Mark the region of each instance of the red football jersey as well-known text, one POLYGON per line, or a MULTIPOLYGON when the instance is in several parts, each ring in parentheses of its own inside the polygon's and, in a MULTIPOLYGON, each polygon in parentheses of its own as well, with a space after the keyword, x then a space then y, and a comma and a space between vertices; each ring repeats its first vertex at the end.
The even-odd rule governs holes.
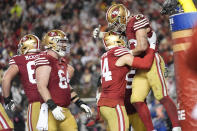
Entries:
POLYGON ((64 107, 66 107, 70 105, 71 94, 70 91, 69 82, 69 78, 67 68, 67 62, 64 60, 60 61, 57 59, 51 56, 46 54, 47 55, 42 55, 42 56, 35 60, 36 68, 40 66, 48 65, 51 66, 51 71, 48 85, 48 89, 54 102, 59 106, 64 107))
POLYGON ((134 69, 130 70, 130 73, 129 71, 126 77, 127 82, 125 96, 124 103, 125 101, 125 106, 127 113, 127 114, 131 114, 136 113, 136 111, 135 107, 131 104, 130 99, 132 92, 132 84, 133 78, 135 75, 136 71, 137 70, 134 69))
MULTIPOLYGON (((143 15, 141 14, 137 14, 139 15, 134 15, 134 16, 130 18, 129 22, 127 23, 126 30, 126 36, 130 46, 130 49, 134 49, 137 44, 136 35, 136 31, 143 28, 150 27, 150 29, 151 29, 148 19, 143 15)), ((148 33, 148 36, 151 36, 152 35, 151 30, 150 33, 148 33)))
POLYGON ((29 102, 30 103, 38 101, 42 100, 41 99, 40 95, 37 89, 37 86, 35 76, 35 64, 34 60, 40 56, 37 54, 30 54, 28 55, 17 55, 11 58, 9 62, 9 65, 15 64, 17 65, 19 69, 19 73, 20 77, 24 90, 29 102))
POLYGON ((101 96, 98 103, 98 106, 106 106, 115 107, 117 104, 124 105, 124 101, 126 82, 126 75, 129 71, 130 69, 131 68, 127 66, 123 66, 119 67, 115 65, 116 62, 119 58, 120 57, 126 54, 129 54, 128 49, 121 47, 115 47, 113 48, 102 55, 101 60, 101 68, 102 74, 101 72, 102 89, 101 96))

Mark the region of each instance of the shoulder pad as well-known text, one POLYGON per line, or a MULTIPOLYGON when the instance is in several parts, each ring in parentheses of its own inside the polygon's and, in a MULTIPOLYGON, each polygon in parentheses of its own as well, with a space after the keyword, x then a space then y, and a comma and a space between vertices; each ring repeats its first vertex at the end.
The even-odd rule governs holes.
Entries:
POLYGON ((15 55, 11 57, 9 61, 9 65, 16 64, 16 58, 22 55, 15 55))
POLYGON ((50 63, 46 55, 40 55, 40 57, 35 60, 35 64, 36 66, 49 65, 50 63))

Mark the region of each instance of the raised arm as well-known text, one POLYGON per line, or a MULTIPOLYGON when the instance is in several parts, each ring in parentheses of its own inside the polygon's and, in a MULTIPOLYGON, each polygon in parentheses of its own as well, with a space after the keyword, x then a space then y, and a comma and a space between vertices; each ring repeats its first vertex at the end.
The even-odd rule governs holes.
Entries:
POLYGON ((147 50, 148 46, 147 35, 148 28, 143 28, 136 31, 136 36, 137 44, 135 48, 135 49, 132 50, 132 52, 134 56, 138 55, 147 50))

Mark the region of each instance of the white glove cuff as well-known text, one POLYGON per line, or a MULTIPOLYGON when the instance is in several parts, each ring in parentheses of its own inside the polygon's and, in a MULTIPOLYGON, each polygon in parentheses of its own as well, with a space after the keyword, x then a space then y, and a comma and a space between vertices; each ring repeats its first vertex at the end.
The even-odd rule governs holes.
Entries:
POLYGON ((155 43, 151 43, 150 45, 150 49, 151 48, 155 50, 156 46, 156 44, 155 43))

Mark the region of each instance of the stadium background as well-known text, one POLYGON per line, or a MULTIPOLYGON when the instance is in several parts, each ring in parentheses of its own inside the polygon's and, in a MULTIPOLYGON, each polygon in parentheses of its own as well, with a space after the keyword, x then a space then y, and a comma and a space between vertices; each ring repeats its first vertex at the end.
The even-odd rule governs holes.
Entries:
MULTIPOLYGON (((94 118, 96 115, 96 106, 95 97, 97 86, 97 82, 100 71, 100 57, 105 50, 102 41, 93 39, 92 36, 92 30, 101 23, 103 31, 107 25, 105 18, 105 14, 106 10, 111 4, 116 2, 121 3, 123 2, 133 14, 142 13, 150 19, 152 28, 155 30, 158 37, 159 45, 159 51, 166 63, 166 67, 168 68, 167 84, 170 97, 176 102, 176 91, 174 73, 172 45, 172 41, 169 28, 168 16, 161 16, 160 13, 161 6, 164 0, 129 0, 125 1, 117 0, 54 0, 1 0, 0 3, 0 77, 0 93, 1 91, 1 80, 3 74, 8 67, 8 61, 10 57, 17 54, 17 45, 21 37, 26 34, 31 33, 36 34, 41 40, 44 33, 51 29, 60 29, 68 33, 68 35, 72 47, 70 55, 68 57, 70 64, 74 66, 75 70, 74 76, 71 80, 71 84, 78 93, 80 97, 85 99, 92 108, 94 112, 94 118)), ((12 84, 12 96, 18 104, 16 113, 7 112, 14 121, 15 131, 25 131, 25 125, 27 106, 27 100, 18 77, 16 77, 12 84)), ((163 107, 158 102, 154 100, 151 94, 150 94, 147 100, 149 108, 151 112, 153 123, 155 127, 158 131, 170 130, 171 126, 166 113, 163 107)), ((80 131, 101 131, 106 129, 103 123, 99 124, 99 123, 88 129, 85 125, 88 120, 86 119, 85 114, 78 109, 74 104, 70 106, 72 112, 77 120, 80 131)))

